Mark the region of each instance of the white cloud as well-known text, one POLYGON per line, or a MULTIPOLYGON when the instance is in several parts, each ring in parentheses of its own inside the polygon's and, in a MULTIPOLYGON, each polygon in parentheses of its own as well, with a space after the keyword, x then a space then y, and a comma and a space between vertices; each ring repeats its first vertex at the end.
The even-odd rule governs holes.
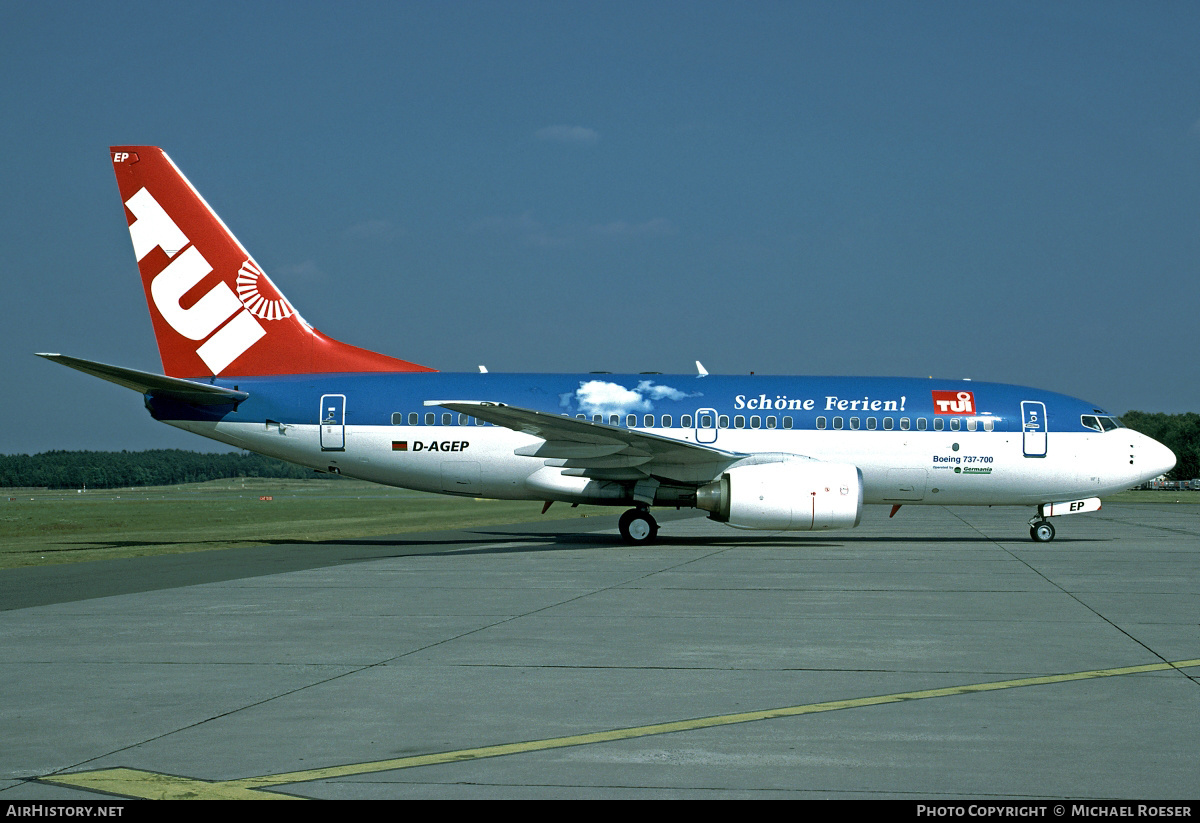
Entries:
POLYGON ((535 137, 540 140, 580 146, 591 146, 598 142, 600 138, 599 133, 592 129, 581 126, 555 125, 540 129, 535 133, 535 137))
POLYGON ((572 394, 563 395, 561 399, 563 408, 570 408, 573 400, 578 404, 578 410, 590 416, 601 414, 607 423, 608 416, 654 411, 654 401, 669 400, 680 400, 701 395, 697 393, 690 394, 668 386, 655 384, 652 380, 640 380, 635 389, 629 389, 617 383, 599 380, 593 380, 580 383, 579 389, 572 394))
POLYGON ((663 218, 656 218, 639 223, 631 223, 621 220, 605 224, 592 225, 589 230, 591 234, 604 237, 625 238, 633 238, 670 235, 674 233, 674 228, 670 221, 663 218))
POLYGON ((371 219, 347 228, 344 232, 345 236, 353 239, 366 240, 376 240, 389 242, 397 237, 399 232, 390 221, 383 219, 371 219))
POLYGON ((638 223, 619 220, 601 224, 574 224, 548 225, 527 212, 517 216, 493 216, 476 222, 472 228, 476 231, 484 231, 515 238, 526 245, 542 248, 560 248, 574 246, 582 242, 600 242, 621 241, 669 236, 675 233, 675 228, 671 222, 663 218, 656 218, 638 223))
POLYGON ((317 283, 327 281, 328 277, 313 260, 307 260, 298 264, 281 266, 273 270, 273 274, 277 275, 280 280, 291 282, 317 283))
POLYGON ((679 400, 694 396, 698 396, 699 393, 693 394, 686 393, 668 386, 655 384, 650 380, 645 380, 638 383, 636 391, 649 393, 651 399, 656 400, 670 399, 671 400, 679 400))
POLYGON ((562 247, 570 245, 570 239, 560 231, 553 230, 527 212, 517 216, 507 217, 489 217, 474 223, 474 229, 517 238, 521 242, 527 245, 542 248, 562 247))
POLYGON ((625 388, 615 383, 594 380, 581 384, 576 396, 581 410, 589 415, 600 414, 605 415, 649 411, 652 407, 651 403, 636 392, 625 388))

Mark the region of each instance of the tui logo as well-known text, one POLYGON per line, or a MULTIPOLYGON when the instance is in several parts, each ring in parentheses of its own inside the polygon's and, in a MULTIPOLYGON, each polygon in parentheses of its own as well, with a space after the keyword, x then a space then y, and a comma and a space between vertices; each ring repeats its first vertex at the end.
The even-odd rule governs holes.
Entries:
POLYGON ((973 392, 963 391, 941 391, 933 390, 932 397, 935 414, 948 414, 975 415, 973 392))
POLYGON ((291 315, 295 310, 272 288, 268 296, 259 284, 270 282, 249 260, 242 267, 237 281, 241 298, 223 281, 217 283, 198 300, 185 309, 181 299, 213 270, 200 251, 181 230, 145 187, 124 203, 135 218, 129 229, 139 265, 154 248, 161 248, 170 261, 151 281, 150 294, 155 306, 168 325, 181 336, 199 343, 195 352, 214 374, 219 374, 267 333, 256 318, 279 319, 291 315))

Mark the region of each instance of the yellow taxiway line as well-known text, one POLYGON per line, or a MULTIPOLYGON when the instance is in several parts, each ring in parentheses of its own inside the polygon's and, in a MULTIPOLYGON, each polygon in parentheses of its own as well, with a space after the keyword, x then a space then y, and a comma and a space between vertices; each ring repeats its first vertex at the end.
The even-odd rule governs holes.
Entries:
POLYGON ((874 696, 698 718, 568 736, 472 748, 384 760, 223 781, 208 781, 124 768, 106 769, 42 777, 43 782, 134 798, 157 799, 301 799, 284 793, 264 791, 271 787, 433 765, 460 762, 560 748, 572 747, 796 716, 918 700, 1195 667, 1200 666, 1200 659, 1188 660, 1033 677, 874 696))

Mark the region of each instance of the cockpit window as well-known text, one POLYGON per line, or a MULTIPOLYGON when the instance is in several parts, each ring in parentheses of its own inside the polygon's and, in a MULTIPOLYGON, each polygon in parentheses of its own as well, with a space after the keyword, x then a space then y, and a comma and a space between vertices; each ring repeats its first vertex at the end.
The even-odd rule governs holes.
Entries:
POLYGON ((1110 416, 1092 415, 1081 415, 1081 422, 1084 427, 1100 432, 1105 432, 1124 427, 1122 423, 1117 419, 1110 416))

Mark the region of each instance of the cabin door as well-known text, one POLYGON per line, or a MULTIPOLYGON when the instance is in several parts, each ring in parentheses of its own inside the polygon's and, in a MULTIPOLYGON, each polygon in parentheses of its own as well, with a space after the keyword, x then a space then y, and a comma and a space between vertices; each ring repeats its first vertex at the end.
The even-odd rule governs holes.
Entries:
POLYGON ((1021 406, 1023 423, 1022 430, 1023 453, 1025 457, 1045 457, 1047 453, 1047 425, 1045 404, 1038 401, 1022 401, 1021 406))
POLYGON ((345 447, 345 412, 346 396, 341 394, 328 394, 322 396, 320 407, 320 439, 322 451, 343 451, 345 447))

